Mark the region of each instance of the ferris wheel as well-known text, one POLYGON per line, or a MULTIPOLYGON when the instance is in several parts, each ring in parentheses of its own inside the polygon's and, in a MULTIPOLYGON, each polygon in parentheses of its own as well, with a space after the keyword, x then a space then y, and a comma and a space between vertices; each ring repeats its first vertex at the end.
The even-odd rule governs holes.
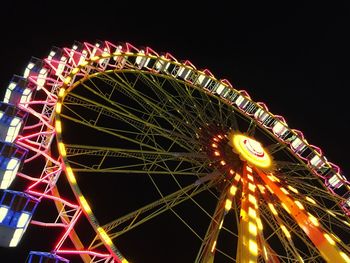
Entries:
POLYGON ((285 119, 270 112, 264 102, 255 102, 246 91, 237 89, 228 80, 218 79, 207 69, 198 69, 189 61, 179 61, 169 53, 159 54, 148 47, 137 48, 129 43, 114 44, 107 41, 98 41, 94 44, 76 42, 69 48, 53 47, 48 56, 42 59, 32 58, 22 75, 15 75, 7 88, 4 100, 0 104, 0 247, 16 247, 30 225, 61 229, 56 244, 50 251, 42 251, 34 246, 26 262, 123 262, 338 262, 350 262, 350 183, 338 166, 328 161, 321 149, 308 143, 301 131, 289 127, 285 119), (35 211, 42 205, 50 205, 58 210, 52 219, 36 217, 35 211), (26 181, 24 189, 11 190, 11 183, 16 180, 26 181))

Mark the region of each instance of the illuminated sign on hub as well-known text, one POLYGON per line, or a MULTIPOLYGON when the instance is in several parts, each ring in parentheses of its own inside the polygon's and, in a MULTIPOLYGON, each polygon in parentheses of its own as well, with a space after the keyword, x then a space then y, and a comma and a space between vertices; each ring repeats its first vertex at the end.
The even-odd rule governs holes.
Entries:
POLYGON ((265 151, 260 142, 241 134, 234 134, 232 137, 232 141, 234 149, 241 157, 241 158, 245 160, 249 163, 255 166, 263 168, 267 168, 271 166, 271 159, 267 152, 265 151))

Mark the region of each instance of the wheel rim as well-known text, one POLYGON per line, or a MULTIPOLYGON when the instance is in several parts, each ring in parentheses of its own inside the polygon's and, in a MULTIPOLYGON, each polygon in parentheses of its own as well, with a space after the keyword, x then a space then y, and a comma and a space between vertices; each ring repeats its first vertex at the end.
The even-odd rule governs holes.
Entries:
MULTIPOLYGON (((209 215, 214 215, 210 218, 212 223, 208 229, 209 236, 204 233, 204 237, 198 239, 207 240, 207 242, 202 242, 195 260, 209 260, 215 250, 225 257, 233 260, 240 257, 247 258, 254 257, 254 250, 250 251, 247 255, 240 256, 237 252, 231 249, 232 256, 215 245, 220 243, 218 237, 220 223, 222 219, 227 213, 224 208, 230 202, 226 200, 236 200, 230 204, 237 207, 232 210, 235 215, 235 221, 239 222, 239 210, 241 206, 239 197, 228 196, 232 185, 235 185, 240 191, 247 192, 247 187, 242 186, 241 181, 248 180, 243 178, 238 178, 234 176, 223 176, 222 174, 228 174, 233 170, 233 175, 237 170, 237 166, 232 163, 232 169, 230 167, 232 158, 228 154, 229 161, 225 159, 225 164, 221 163, 221 160, 215 157, 215 149, 210 148, 206 150, 204 148, 211 145, 206 145, 203 141, 207 143, 210 139, 212 144, 216 144, 214 137, 218 140, 222 140, 215 132, 220 133, 223 138, 227 135, 229 129, 246 133, 255 137, 260 141, 267 142, 269 152, 272 154, 275 164, 274 171, 278 171, 279 175, 275 175, 274 180, 282 180, 285 185, 284 190, 290 195, 297 200, 305 202, 299 206, 313 213, 317 216, 316 217, 308 216, 315 226, 326 216, 328 227, 322 226, 326 230, 334 227, 340 224, 341 226, 337 232, 341 233, 340 229, 349 227, 347 218, 340 215, 344 213, 338 206, 337 210, 332 209, 320 208, 320 204, 325 205, 330 203, 337 207, 342 200, 341 197, 331 195, 324 186, 322 181, 315 175, 315 171, 304 163, 303 156, 296 155, 292 148, 287 147, 275 136, 271 135, 271 131, 255 119, 251 117, 252 114, 243 113, 217 94, 213 95, 209 90, 199 89, 197 86, 170 76, 161 75, 156 72, 147 72, 130 65, 130 69, 116 70, 115 73, 101 70, 97 70, 97 73, 91 74, 87 74, 87 77, 78 83, 68 87, 68 85, 62 88, 63 90, 58 102, 61 105, 57 111, 56 120, 56 131, 57 129, 57 120, 60 126, 70 125, 64 123, 64 119, 68 119, 73 120, 80 125, 89 126, 91 129, 91 125, 86 125, 84 116, 80 116, 80 121, 65 114, 65 108, 71 107, 75 107, 80 103, 80 108, 83 100, 85 104, 90 104, 98 108, 106 110, 111 113, 123 116, 124 120, 129 119, 127 122, 130 127, 136 124, 131 122, 141 123, 150 130, 159 132, 164 141, 169 140, 177 145, 178 149, 187 150, 187 154, 184 158, 190 158, 195 159, 197 163, 201 161, 206 164, 203 178, 207 178, 201 181, 193 171, 188 172, 188 167, 183 168, 185 172, 176 172, 165 169, 163 174, 190 175, 196 178, 194 184, 204 184, 210 182, 217 184, 224 182, 224 186, 220 185, 220 188, 223 194, 215 197, 219 205, 212 207, 210 213, 204 209, 209 215), (120 105, 110 104, 117 108, 111 108, 100 103, 96 103, 79 93, 75 94, 74 91, 78 90, 77 86, 81 85, 92 94, 96 96, 96 92, 98 85, 93 85, 99 81, 117 83, 124 88, 130 96, 136 96, 134 102, 143 102, 153 106, 149 109, 157 109, 157 115, 151 111, 145 115, 153 116, 153 123, 146 122, 146 125, 142 120, 141 115, 139 116, 127 105, 120 105), (163 91, 167 89, 164 85, 165 82, 169 82, 171 87, 175 88, 177 94, 171 94, 172 91, 157 98, 160 102, 161 106, 156 104, 152 99, 148 98, 149 94, 135 94, 135 87, 131 84, 137 80, 143 79, 144 84, 147 83, 159 92, 163 91), (309 189, 314 191, 313 198, 306 199, 304 195, 308 193, 305 189, 309 189), (212 128, 215 131, 214 133, 209 133, 209 138, 207 133, 202 131, 208 127, 212 128), (108 74, 114 74, 118 79, 118 81, 112 80, 108 74), (171 131, 173 137, 169 137, 169 124, 175 129, 171 131), (189 99, 188 95, 193 97, 189 101, 194 105, 199 105, 194 107, 188 105, 191 104, 185 101, 189 99), (312 183, 306 183, 305 176, 309 176, 312 183), (176 95, 178 97, 176 103, 171 98, 175 100, 176 95), (315 181, 318 189, 313 186, 315 181), (130 117, 130 113, 137 116, 130 117), (91 81, 90 86, 85 84, 91 81), (163 119, 157 122, 157 118, 163 119), (164 127, 157 127, 156 123, 159 126, 166 126, 164 127), (168 109, 164 111, 163 107, 168 109), (166 121, 164 116, 168 117, 166 121), (289 191, 286 190, 289 185, 289 191), (180 92, 183 97, 179 96, 180 92), (288 175, 292 174, 293 178, 288 175), (208 238, 213 236, 216 238, 208 238), (203 162, 203 159, 208 161, 203 162), (179 118, 181 120, 176 122, 179 118), (284 176, 280 175, 282 172, 284 176), (213 105, 217 101, 214 107, 213 105)), ((278 214, 284 215, 282 219, 274 213, 275 208, 271 208, 272 198, 272 192, 270 197, 262 198, 263 192, 256 195, 264 201, 259 206, 259 212, 264 223, 268 225, 271 223, 270 228, 270 233, 265 235, 271 235, 270 240, 278 239, 284 248, 284 252, 278 252, 271 246, 262 247, 263 242, 259 240, 259 244, 260 257, 264 257, 264 250, 274 254, 273 250, 278 254, 286 254, 277 256, 283 261, 287 258, 293 258, 297 260, 303 257, 305 261, 309 261, 321 256, 318 251, 302 231, 290 230, 295 227, 295 223, 290 220, 286 207, 281 206, 277 207, 278 214), (301 243, 302 239, 309 252, 308 256, 300 252, 302 249, 294 244, 288 236, 291 232, 301 243)), ((58 143, 60 152, 65 162, 66 168, 66 173, 73 189, 85 212, 91 219, 96 230, 101 229, 90 208, 83 197, 80 188, 73 182, 77 179, 73 176, 78 172, 87 172, 87 170, 100 173, 102 169, 93 170, 83 165, 79 169, 72 165, 72 160, 68 160, 78 151, 87 153, 88 151, 92 152, 96 151, 103 152, 106 146, 99 148, 93 148, 86 145, 87 144, 80 145, 68 143, 64 140, 64 131, 62 136, 58 131, 58 143)), ((137 152, 133 149, 126 149, 122 147, 112 147, 104 152, 117 152, 129 157, 133 154, 133 158, 143 156, 144 159, 147 153, 150 158, 155 158, 155 153, 163 158, 169 158, 169 151, 173 149, 170 158, 179 159, 179 153, 175 151, 176 147, 167 149, 161 149, 162 153, 158 152, 160 144, 156 139, 153 139, 153 145, 149 145, 142 140, 139 141, 139 146, 142 146, 140 151, 137 152)), ((118 138, 133 143, 131 139, 125 137, 126 133, 121 130, 117 131, 109 129, 104 129, 102 133, 115 136, 115 133, 119 133, 118 138)), ((112 244, 109 238, 102 239, 100 231, 100 238, 120 259, 124 258, 112 244)), ((111 222, 102 227, 109 235, 112 238, 118 234, 112 234, 110 228, 116 222, 111 222)), ((133 170, 123 170, 118 167, 113 172, 132 173, 133 170)), ((236 228, 236 234, 231 234, 241 243, 238 228, 236 228)), ((241 163, 241 167, 240 174, 245 174, 246 166, 241 163)), ((325 238, 330 243, 334 243, 334 239, 327 234, 325 238)), ((68 84, 77 72, 65 79, 68 84)), ((339 242, 340 249, 347 250, 346 245, 339 242)), ((107 55, 105 58, 96 58, 92 63, 106 59, 107 55)), ((261 171, 258 169, 254 169, 256 177, 261 171)), ((190 225, 186 226, 193 232, 197 232, 190 225)), ((143 134, 144 138, 151 138, 151 135, 143 134)), ((337 251, 339 258, 343 258, 343 254, 337 251)), ((175 214, 177 213, 172 211, 180 221, 185 221, 175 214)), ((152 179, 154 175, 149 172, 148 177, 152 179)), ((142 106, 144 111, 148 110, 147 106, 142 106)), ((162 174, 162 172, 156 170, 156 174, 162 174)), ((223 225, 223 229, 228 230, 227 226, 223 225)), ((140 167, 140 164, 134 165, 133 167, 140 167)), ((255 183, 257 187, 263 183, 255 183)), ((163 195, 162 191, 158 191, 158 194, 163 195)), ((153 91, 153 95, 157 96, 156 92, 153 91)), ((168 162, 173 159, 164 159, 168 162)), ((185 187, 180 182, 181 188, 185 187)), ((126 167, 130 169, 132 164, 126 167)), ((143 163, 147 167, 148 163, 143 163)), ((258 227, 257 222, 254 227, 258 227)), ((294 147, 298 146, 295 142, 294 147)), ((91 67, 96 70, 95 66, 91 67)), ((66 130, 64 126, 62 130, 66 130)), ((152 136, 160 136, 158 134, 152 136)), ((76 161, 73 165, 77 165, 76 161)), ((199 167, 203 169, 203 165, 199 167)), ((246 96, 243 98, 250 98, 246 96)), ((119 219, 119 222, 123 220, 119 219)), ((232 247, 236 247, 234 244, 232 247)), ((219 94, 222 95, 221 91, 219 94)), ((265 170, 263 173, 266 174, 265 170)))

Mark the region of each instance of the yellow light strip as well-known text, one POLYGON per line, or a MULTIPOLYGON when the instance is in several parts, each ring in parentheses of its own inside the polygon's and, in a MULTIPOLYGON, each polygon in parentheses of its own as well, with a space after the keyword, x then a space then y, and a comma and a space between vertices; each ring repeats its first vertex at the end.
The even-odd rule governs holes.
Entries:
POLYGON ((61 121, 57 120, 56 119, 55 124, 56 132, 59 133, 61 133, 62 132, 61 121))
POLYGON ((69 166, 70 167, 66 167, 66 171, 67 173, 68 179, 71 183, 76 184, 76 180, 73 172, 71 167, 69 166))
POLYGON ((235 195, 237 191, 237 187, 234 185, 233 184, 230 188, 230 193, 233 197, 235 195))
POLYGON ((260 231, 263 230, 263 225, 261 220, 258 216, 256 220, 258 228, 260 231))
POLYGON ((65 92, 65 89, 64 88, 60 88, 58 96, 61 97, 63 97, 65 92))
POLYGON ((67 76, 64 81, 65 82, 63 83, 68 85, 71 81, 72 80, 70 76, 67 76))
POLYGON ((340 254, 343 259, 347 262, 350 262, 350 258, 343 252, 341 250, 340 254))
POLYGON ((211 250, 212 254, 214 252, 216 245, 217 241, 215 240, 213 243, 211 250))
POLYGON ((283 232, 288 239, 292 238, 291 237, 291 234, 290 233, 285 226, 281 224, 280 226, 283 232))
POLYGON ((289 195, 289 193, 285 188, 281 187, 280 186, 281 191, 287 195, 289 195))
POLYGON ((290 210, 284 202, 281 203, 282 206, 285 210, 286 211, 290 214, 292 212, 290 210))
POLYGON ((257 225, 255 223, 251 222, 249 222, 249 224, 248 228, 250 233, 255 236, 257 235, 257 225))
POLYGON ((75 74, 79 72, 80 68, 78 67, 77 67, 72 70, 72 74, 75 74))
POLYGON ((307 196, 305 199, 309 202, 316 205, 317 204, 316 201, 311 198, 307 196))
POLYGON ((255 191, 256 186, 253 184, 249 182, 248 185, 248 189, 253 192, 255 191))
POLYGON ((257 215, 256 214, 256 210, 254 208, 250 207, 248 209, 248 215, 255 220, 257 215))
POLYGON ((324 233, 324 236, 328 242, 332 245, 335 245, 336 244, 334 240, 326 233, 324 233))
POLYGON ((308 213, 308 217, 312 224, 316 226, 319 226, 319 223, 317 218, 310 213, 308 211, 307 215, 308 213))
POLYGON ((254 177, 250 173, 252 170, 248 168, 247 164, 244 165, 242 180, 241 180, 243 185, 242 188, 242 199, 240 213, 240 234, 238 242, 238 250, 242 252, 237 256, 237 262, 248 263, 252 262, 257 262, 258 250, 257 238, 258 234, 261 229, 258 225, 257 214, 257 199, 255 194, 255 190, 254 177))
POLYGON ((297 189, 289 185, 288 184, 288 189, 289 189, 295 193, 299 193, 297 189))
POLYGON ((265 187, 263 185, 259 184, 257 185, 259 189, 262 194, 265 194, 265 187))
POLYGON ((273 204, 269 203, 268 204, 268 205, 271 211, 274 215, 278 215, 278 214, 273 204))
POLYGON ((94 62, 95 62, 101 58, 99 56, 95 56, 89 59, 94 62))
POLYGON ((230 199, 226 199, 225 206, 225 210, 228 211, 232 208, 232 201, 230 199))
POLYGON ((66 155, 65 145, 61 142, 58 143, 59 149, 60 154, 61 152, 61 156, 65 157, 66 155))
POLYGON ((57 114, 61 113, 62 104, 58 102, 56 105, 56 112, 57 114))
POLYGON ((92 211, 89 205, 84 197, 85 196, 79 196, 79 199, 84 210, 86 212, 87 212, 89 215, 92 211))
POLYGON ((293 202, 302 210, 304 210, 304 207, 300 201, 297 200, 293 202))
POLYGON ((257 256, 258 254, 258 248, 257 244, 254 240, 250 239, 249 242, 249 251, 253 254, 251 255, 257 256))
POLYGON ((241 178, 241 176, 240 175, 236 173, 235 177, 234 178, 234 179, 237 183, 241 178))
POLYGON ((112 241, 105 231, 102 227, 98 227, 97 230, 100 234, 102 240, 106 242, 108 245, 112 245, 113 243, 112 241))

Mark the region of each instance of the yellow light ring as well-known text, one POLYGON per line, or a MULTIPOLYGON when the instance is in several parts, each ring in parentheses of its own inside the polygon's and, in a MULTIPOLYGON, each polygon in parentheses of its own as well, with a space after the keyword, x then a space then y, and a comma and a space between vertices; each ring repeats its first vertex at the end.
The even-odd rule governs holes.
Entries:
MULTIPOLYGON (((125 263, 129 262, 126 259, 116 247, 106 232, 103 230, 94 214, 93 213, 87 201, 81 191, 80 187, 78 186, 76 178, 72 169, 68 161, 66 153, 66 148, 62 140, 62 133, 63 129, 60 114, 62 110, 62 106, 64 98, 67 94, 77 83, 70 83, 70 82, 81 69, 87 65, 86 63, 82 64, 84 65, 80 65, 71 72, 69 76, 64 79, 63 84, 59 91, 58 98, 56 103, 55 114, 55 123, 56 137, 58 149, 60 155, 63 161, 63 168, 71 188, 79 204, 91 225, 94 230, 106 247, 114 257, 117 262, 125 263)), ((87 62, 92 63, 92 61, 84 60, 87 62)), ((77 235, 76 237, 78 240, 79 238, 77 235)))
POLYGON ((265 150, 259 142, 242 134, 233 134, 231 138, 232 145, 235 152, 239 154, 241 158, 254 166, 256 166, 260 168, 267 168, 271 167, 272 163, 271 157, 270 156, 265 150))
MULTIPOLYGON (((96 232, 104 242, 107 247, 111 247, 114 252, 118 251, 110 241, 108 238, 102 238, 106 235, 101 230, 96 219, 81 192, 71 168, 66 157, 63 158, 65 165, 66 175, 76 197, 82 208, 96 232)), ((235 150, 241 157, 249 163, 257 167, 264 168, 269 168, 272 164, 271 158, 264 149, 260 151, 254 147, 255 143, 251 143, 247 144, 237 139, 237 143, 235 145, 235 140, 232 140, 235 150)), ((60 90, 56 111, 56 120, 58 120, 56 130, 62 130, 60 119, 59 117, 63 101, 64 96, 87 77, 88 79, 89 76, 84 77, 77 82, 71 83, 77 73, 82 71, 84 67, 91 65, 93 61, 87 59, 80 65, 73 69, 72 73, 64 79, 63 90, 60 90)), ((94 56, 94 62, 108 58, 112 58, 116 56, 127 57, 124 53, 110 53, 112 54, 101 56, 94 56)), ((208 78, 221 84, 239 93, 235 89, 212 76, 205 74, 208 78)), ((169 61, 173 64, 189 68, 193 71, 198 73, 201 72, 193 68, 189 67, 176 61, 169 61)), ((173 78, 184 81, 173 75, 162 74, 163 78, 173 78)), ((193 88, 201 88, 201 90, 211 95, 212 93, 207 92, 203 87, 197 86, 193 83, 193 88)), ((57 133, 57 141, 63 143, 61 133, 57 133)), ((157 73, 147 69, 143 70, 135 66, 138 70, 156 74, 157 73)), ((246 136, 237 134, 238 138, 242 136, 249 139, 248 142, 252 142, 250 138, 246 136)), ((132 66, 128 65, 124 70, 132 70, 132 66)), ((272 133, 267 128, 261 127, 270 134, 272 133)), ((127 56, 138 56, 138 54, 132 53, 127 56)), ((122 257, 122 261, 126 263, 126 259, 122 257)), ((154 57, 149 55, 142 55, 146 57, 154 57)), ((64 155, 65 150, 59 153, 64 155)), ((222 99, 219 95, 218 99, 222 99)), ((167 61, 165 58, 163 61, 167 61)), ((294 155, 299 159, 298 156, 294 155)))

